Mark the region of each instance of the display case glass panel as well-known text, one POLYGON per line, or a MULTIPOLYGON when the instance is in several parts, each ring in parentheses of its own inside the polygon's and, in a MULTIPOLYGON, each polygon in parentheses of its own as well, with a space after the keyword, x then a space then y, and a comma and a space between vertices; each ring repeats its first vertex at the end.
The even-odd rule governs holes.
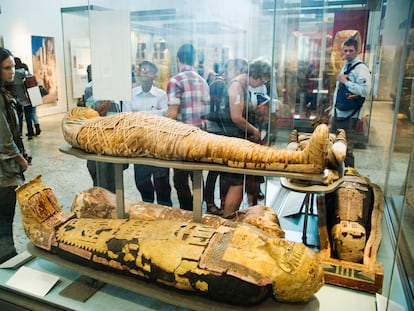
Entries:
POLYGON ((384 14, 386 16, 384 28, 390 31, 384 31, 383 38, 383 46, 384 64, 387 69, 394 68, 387 73, 393 78, 389 91, 392 103, 393 126, 387 135, 391 135, 391 143, 389 147, 389 158, 387 164, 385 183, 385 189, 388 206, 389 226, 394 238, 395 253, 394 257, 395 265, 399 269, 405 291, 408 293, 407 298, 409 309, 414 308, 414 267, 413 263, 414 255, 414 248, 411 242, 414 236, 414 229, 412 225, 414 220, 413 189, 414 177, 413 173, 414 137, 414 82, 413 78, 414 70, 414 4, 406 2, 396 2, 391 4, 384 14), (398 25, 391 26, 396 17, 403 22, 398 25))
MULTIPOLYGON (((132 87, 140 83, 138 65, 143 60, 150 60, 158 65, 160 72, 156 85, 164 89, 169 78, 177 73, 176 52, 183 43, 192 43, 196 49, 196 60, 194 65, 198 73, 207 81, 224 71, 228 59, 243 58, 249 61, 259 58, 267 60, 272 66, 270 79, 265 84, 267 94, 270 98, 266 118, 261 126, 265 133, 263 143, 285 147, 292 129, 307 132, 312 132, 312 121, 319 118, 329 121, 331 117, 337 75, 343 67, 342 42, 351 35, 359 41, 358 57, 366 63, 371 72, 371 91, 365 102, 357 130, 357 139, 370 150, 357 150, 355 155, 361 159, 357 167, 360 173, 369 177, 384 189, 396 240, 400 231, 409 232, 411 217, 410 199, 406 195, 411 192, 412 180, 412 78, 411 23, 403 21, 412 17, 412 3, 403 0, 383 1, 348 0, 340 1, 314 1, 230 0, 184 1, 172 0, 166 1, 85 1, 84 6, 62 9, 63 30, 65 43, 68 94, 74 94, 67 102, 75 104, 79 98, 79 80, 86 82, 86 71, 81 73, 87 62, 94 62, 93 56, 88 58, 92 38, 89 15, 93 11, 128 12, 130 25, 128 40, 129 50, 119 49, 116 54, 106 58, 115 67, 118 63, 118 58, 129 58, 131 70, 125 73, 132 87), (410 27, 409 35, 404 36, 410 27)), ((404 276, 412 293, 412 246, 407 242, 400 258, 406 270, 404 276)), ((385 291, 391 298, 393 293, 385 291)))
MULTIPOLYGON (((336 2, 326 1, 311 2, 303 1, 299 3, 287 1, 276 1, 274 13, 275 15, 276 31, 274 55, 277 73, 277 83, 279 92, 278 127, 283 128, 295 128, 305 131, 312 131, 311 121, 316 118, 330 119, 333 113, 332 108, 337 75, 341 70, 344 64, 342 52, 342 44, 346 38, 353 37, 359 41, 358 57, 372 69, 372 61, 369 57, 372 47, 376 45, 375 38, 368 36, 372 13, 368 9, 364 1, 343 1, 339 9, 336 2)), ((371 94, 366 100, 357 133, 358 139, 364 142, 368 141, 371 104, 371 94)))

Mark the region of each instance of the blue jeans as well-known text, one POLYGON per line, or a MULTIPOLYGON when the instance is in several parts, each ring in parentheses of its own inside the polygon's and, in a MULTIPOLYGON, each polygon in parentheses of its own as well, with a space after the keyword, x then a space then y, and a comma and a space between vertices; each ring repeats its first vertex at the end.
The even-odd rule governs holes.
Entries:
POLYGON ((35 135, 34 133, 33 126, 33 116, 32 118, 33 112, 33 108, 30 104, 29 106, 24 106, 24 111, 27 128, 27 133, 29 137, 31 137, 35 135))

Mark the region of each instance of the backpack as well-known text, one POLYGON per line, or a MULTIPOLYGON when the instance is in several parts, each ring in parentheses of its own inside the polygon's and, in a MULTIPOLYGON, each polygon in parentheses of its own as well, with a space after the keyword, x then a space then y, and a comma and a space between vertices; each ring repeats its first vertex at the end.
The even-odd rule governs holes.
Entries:
MULTIPOLYGON (((223 78, 223 81, 217 84, 217 88, 215 91, 213 86, 213 92, 217 92, 215 95, 220 98, 220 102, 215 106, 211 105, 211 109, 209 113, 203 116, 206 121, 206 130, 212 133, 231 137, 235 137, 244 138, 245 133, 235 125, 231 119, 230 113, 230 109, 228 99, 226 101, 227 90, 233 80, 227 87, 223 78)), ((245 96, 247 99, 246 91, 243 87, 245 96)), ((211 87, 210 88, 210 94, 212 94, 211 87)), ((210 85, 212 86, 217 79, 210 85)))
POLYGON ((222 108, 222 104, 226 85, 225 81, 223 77, 219 75, 215 75, 211 82, 209 83, 210 99, 210 112, 202 116, 202 119, 206 121, 206 131, 216 134, 224 135, 222 127, 220 125, 220 117, 219 115, 222 108))
POLYGON ((25 86, 27 89, 35 87, 38 85, 37 81, 35 77, 36 76, 29 76, 25 78, 24 82, 25 86))
MULTIPOLYGON (((365 100, 365 98, 359 95, 354 94, 350 91, 348 89, 343 83, 340 82, 336 97, 335 109, 336 108, 342 111, 354 111, 351 116, 355 114, 356 112, 360 110, 365 100)), ((354 68, 360 64, 363 64, 363 62, 358 62, 345 71, 344 70, 344 74, 349 74, 354 68)))
POLYGON ((223 99, 224 93, 226 87, 226 83, 223 77, 219 75, 216 75, 213 81, 209 84, 210 96, 210 112, 219 111, 221 108, 221 104, 223 99))

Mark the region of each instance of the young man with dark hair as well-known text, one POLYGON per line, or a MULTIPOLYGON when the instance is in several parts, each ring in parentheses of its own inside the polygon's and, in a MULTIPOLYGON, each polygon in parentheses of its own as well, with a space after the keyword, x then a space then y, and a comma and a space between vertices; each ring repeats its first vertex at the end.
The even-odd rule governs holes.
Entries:
POLYGON ((358 57, 358 41, 354 38, 348 38, 343 44, 343 52, 345 63, 341 71, 337 76, 337 81, 334 96, 334 101, 333 108, 331 112, 332 116, 332 129, 335 133, 337 129, 343 129, 346 131, 348 147, 347 148, 347 154, 344 165, 354 167, 354 161, 353 150, 356 144, 356 130, 363 106, 358 108, 359 109, 342 110, 337 107, 338 103, 341 99, 337 96, 340 85, 344 84, 349 91, 353 94, 367 97, 371 89, 371 74, 369 69, 358 57))
MULTIPOLYGON (((210 97, 208 84, 195 70, 193 66, 195 62, 196 53, 192 44, 184 44, 178 49, 176 59, 179 72, 169 80, 167 85, 168 107, 167 117, 201 128, 203 127, 202 116, 206 113, 209 108, 210 97)), ((181 209, 189 210, 193 210, 193 196, 189 184, 189 178, 192 178, 192 171, 178 169, 174 169, 174 175, 173 179, 181 209)))

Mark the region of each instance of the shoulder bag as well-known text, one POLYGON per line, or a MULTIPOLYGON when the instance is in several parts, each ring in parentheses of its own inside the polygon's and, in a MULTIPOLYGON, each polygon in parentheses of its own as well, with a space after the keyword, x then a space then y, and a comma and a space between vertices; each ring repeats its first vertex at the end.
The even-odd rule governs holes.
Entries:
MULTIPOLYGON (((355 110, 355 112, 359 110, 362 106, 366 98, 359 95, 354 94, 350 91, 348 89, 343 83, 340 83, 339 86, 336 96, 336 100, 335 107, 336 108, 342 111, 350 111, 355 110)), ((344 74, 349 74, 350 71, 360 64, 362 64, 362 62, 358 62, 345 71, 344 74)))

